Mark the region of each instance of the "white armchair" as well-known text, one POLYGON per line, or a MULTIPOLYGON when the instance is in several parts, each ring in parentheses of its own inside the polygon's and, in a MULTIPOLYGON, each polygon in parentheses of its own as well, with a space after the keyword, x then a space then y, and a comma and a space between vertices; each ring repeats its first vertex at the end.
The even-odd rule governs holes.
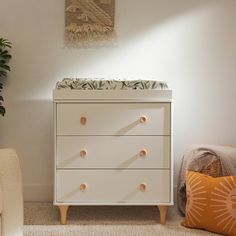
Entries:
POLYGON ((18 157, 15 151, 11 149, 0 149, 0 209, 1 231, 1 236, 23 236, 23 203, 22 184, 22 180, 20 164, 18 157))

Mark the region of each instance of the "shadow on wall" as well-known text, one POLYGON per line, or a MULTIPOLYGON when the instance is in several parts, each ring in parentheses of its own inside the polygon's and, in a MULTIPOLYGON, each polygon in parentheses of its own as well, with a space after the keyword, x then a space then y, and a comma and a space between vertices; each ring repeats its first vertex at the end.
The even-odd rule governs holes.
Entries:
POLYGON ((170 0, 151 0, 147 1, 139 0, 121 0, 123 1, 118 0, 116 3, 116 18, 120 20, 116 21, 118 30, 122 32, 127 37, 131 39, 137 37, 137 35, 141 34, 146 31, 153 27, 157 27, 163 24, 173 21, 177 18, 190 12, 198 10, 204 7, 210 3, 215 3, 218 1, 212 0, 180 0, 176 1, 170 0))
MULTIPOLYGON (((115 19, 115 28, 117 32, 118 36, 118 42, 120 37, 131 40, 136 38, 139 35, 153 27, 157 27, 161 25, 175 20, 183 15, 187 14, 192 11, 195 11, 205 6, 210 3, 216 2, 216 0, 174 0, 145 0, 116 0, 115 19)), ((101 48, 104 47, 99 45, 93 46, 92 45, 86 46, 85 44, 84 48, 101 48)), ((115 45, 107 43, 106 48, 115 48, 115 45)))
MULTIPOLYGON (((191 12, 197 11, 216 1, 212 0, 180 0, 176 1, 170 0, 151 0, 147 1, 139 0, 116 0, 116 29, 118 37, 116 45, 104 47, 88 47, 87 50, 71 50, 63 49, 65 58, 69 65, 65 70, 60 72, 62 74, 73 77, 79 76, 100 77, 105 76, 122 76, 126 77, 129 76, 133 77, 139 74, 145 74, 145 71, 150 71, 149 66, 143 63, 148 55, 143 55, 144 40, 147 35, 152 35, 156 37, 153 33, 157 33, 160 27, 160 31, 163 25, 175 23, 178 18, 191 12), (134 47, 135 48, 130 47, 137 43, 141 44, 134 47), (107 64, 111 64, 108 69, 107 64), (100 68, 107 68, 105 70, 100 68), (139 66, 140 63, 143 66, 139 66)), ((146 42, 149 46, 146 53, 152 57, 150 50, 150 42, 146 42)), ((151 41, 152 46, 155 42, 151 41)))
POLYGON ((20 157, 23 171, 23 178, 25 185, 30 180, 30 184, 34 183, 37 185, 46 184, 53 183, 53 171, 52 173, 53 165, 53 106, 52 101, 46 100, 35 101, 31 100, 32 101, 10 101, 6 104, 7 112, 5 117, 1 118, 0 127, 1 133, 5 135, 0 135, 0 148, 10 147, 16 149, 20 157))
MULTIPOLYGON (((152 28, 155 27, 155 33, 162 24, 174 21, 177 18, 192 11, 196 11, 210 3, 219 2, 216 0, 180 0, 176 1, 170 0, 150 0, 146 1, 140 0, 116 0, 116 25, 118 36, 117 46, 111 47, 103 47, 98 50, 92 47, 78 50, 64 48, 63 41, 64 21, 61 20, 64 15, 64 1, 60 1, 60 11, 56 12, 52 20, 49 9, 43 11, 40 1, 34 1, 35 7, 39 6, 39 11, 34 12, 35 16, 28 15, 29 19, 35 19, 40 18, 42 28, 32 27, 33 22, 29 20, 21 22, 21 15, 25 19, 24 11, 15 11, 19 19, 16 24, 14 21, 15 32, 8 36, 12 39, 14 46, 13 50, 12 71, 10 76, 19 80, 8 79, 9 89, 12 96, 24 98, 33 98, 40 99, 51 94, 52 85, 58 80, 64 77, 88 76, 93 77, 122 76, 126 75, 132 76, 144 71, 143 74, 150 70, 149 66, 143 63, 145 55, 140 55, 138 50, 144 45, 136 46, 131 52, 129 46, 139 40, 141 35, 145 37, 145 32, 152 33, 152 28), (27 93, 25 92, 26 88, 21 85, 27 83, 27 93), (138 59, 137 63, 132 62, 134 58, 138 59), (139 62, 143 67, 136 66, 139 62), (131 64, 127 69, 127 63, 131 64), (16 36, 20 34, 20 39, 16 36), (37 86, 34 85, 37 80, 37 86), (24 25, 24 28, 19 26, 24 25)), ((13 0, 14 4, 18 4, 13 0)))

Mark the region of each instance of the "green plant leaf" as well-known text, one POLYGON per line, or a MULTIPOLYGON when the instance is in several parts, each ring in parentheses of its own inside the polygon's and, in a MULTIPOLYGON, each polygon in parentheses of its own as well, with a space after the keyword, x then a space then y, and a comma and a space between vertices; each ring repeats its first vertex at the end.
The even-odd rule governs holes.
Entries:
POLYGON ((3 51, 3 48, 0 48, 0 53, 1 55, 5 55, 9 54, 9 51, 4 49, 3 51))
MULTIPOLYGON (((10 48, 12 47, 12 43, 7 40, 8 39, 0 38, 0 79, 1 79, 7 76, 7 72, 10 71, 10 67, 8 64, 8 63, 12 56, 10 54, 8 50, 6 50, 6 48, 10 48)), ((0 115, 4 116, 6 112, 6 111, 2 103, 4 100, 2 95, 0 95, 0 115)), ((0 84, 0 92, 1 92, 3 88, 3 84, 1 82, 0 84)))
POLYGON ((3 54, 2 56, 0 52, 0 62, 1 60, 2 62, 10 60, 12 57, 12 56, 8 54, 4 55, 3 54))
POLYGON ((6 39, 0 38, 0 47, 3 48, 8 47, 6 48, 11 48, 12 47, 12 43, 10 42, 6 39))
POLYGON ((3 77, 5 77, 7 75, 6 71, 1 71, 0 69, 0 78, 3 77))
POLYGON ((4 116, 6 112, 5 108, 2 106, 0 106, 0 115, 4 116))
POLYGON ((0 60, 9 61, 11 59, 11 55, 9 54, 1 54, 0 52, 0 60))
POLYGON ((5 70, 10 71, 10 67, 8 65, 4 64, 0 64, 0 68, 1 68, 5 70))

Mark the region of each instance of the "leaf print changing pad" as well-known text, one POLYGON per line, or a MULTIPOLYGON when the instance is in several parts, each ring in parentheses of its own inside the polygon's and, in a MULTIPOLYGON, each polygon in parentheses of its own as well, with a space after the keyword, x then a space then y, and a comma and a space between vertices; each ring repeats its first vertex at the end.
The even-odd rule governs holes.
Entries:
POLYGON ((57 82, 56 87, 56 89, 64 89, 85 90, 164 90, 169 89, 167 83, 162 81, 150 80, 146 80, 140 79, 136 80, 132 80, 110 79, 97 79, 77 78, 66 78, 61 81, 57 82))

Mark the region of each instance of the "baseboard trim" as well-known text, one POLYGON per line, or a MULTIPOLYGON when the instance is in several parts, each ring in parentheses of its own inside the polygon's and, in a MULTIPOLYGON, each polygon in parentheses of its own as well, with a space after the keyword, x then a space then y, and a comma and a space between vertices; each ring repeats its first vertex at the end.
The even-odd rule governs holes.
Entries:
MULTIPOLYGON (((49 185, 31 184, 27 184, 23 186, 24 197, 24 201, 27 202, 52 202, 53 200, 53 185, 49 185)), ((177 201, 177 187, 175 184, 174 189, 174 203, 178 202, 177 201)))

